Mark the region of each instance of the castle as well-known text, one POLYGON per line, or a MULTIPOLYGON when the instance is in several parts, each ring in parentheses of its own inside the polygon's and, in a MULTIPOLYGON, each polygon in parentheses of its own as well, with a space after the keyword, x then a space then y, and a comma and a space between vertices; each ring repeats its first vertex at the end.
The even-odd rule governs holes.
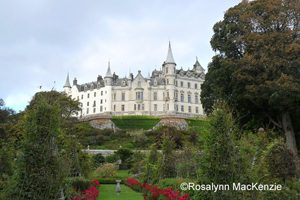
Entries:
POLYGON ((86 117, 111 115, 143 115, 164 116, 195 117, 204 115, 202 105, 200 100, 201 86, 204 80, 205 75, 204 70, 197 59, 191 70, 176 69, 176 64, 174 60, 170 42, 166 60, 163 62, 161 70, 154 70, 149 78, 144 78, 140 70, 135 77, 131 72, 129 77, 120 78, 115 73, 111 73, 110 63, 108 63, 108 68, 105 77, 98 76, 96 81, 79 85, 75 77, 72 87, 69 81, 69 73, 64 86, 64 93, 79 101, 81 106, 81 112, 76 116, 81 117, 86 117))

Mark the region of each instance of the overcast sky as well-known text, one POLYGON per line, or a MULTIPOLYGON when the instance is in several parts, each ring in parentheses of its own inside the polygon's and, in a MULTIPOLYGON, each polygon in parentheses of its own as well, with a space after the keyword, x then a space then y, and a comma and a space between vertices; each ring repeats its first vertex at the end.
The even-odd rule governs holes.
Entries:
POLYGON ((240 2, 240 0, 212 0, 208 1, 202 0, 109 0, 105 1, 101 0, 13 0, 7 1, 1 0, 0 5, 0 72, 1 76, 0 87, 0 98, 4 99, 7 106, 17 110, 23 110, 40 85, 44 91, 53 88, 61 90, 69 71, 71 82, 75 76, 79 84, 87 82, 95 81, 98 74, 105 75, 108 61, 110 60, 112 71, 123 77, 132 71, 135 75, 140 68, 144 77, 155 68, 159 69, 166 57, 169 39, 171 43, 174 57, 178 67, 191 68, 197 55, 200 63, 205 69, 214 54, 209 43, 213 33, 212 28, 214 24, 222 19, 225 11, 240 2))

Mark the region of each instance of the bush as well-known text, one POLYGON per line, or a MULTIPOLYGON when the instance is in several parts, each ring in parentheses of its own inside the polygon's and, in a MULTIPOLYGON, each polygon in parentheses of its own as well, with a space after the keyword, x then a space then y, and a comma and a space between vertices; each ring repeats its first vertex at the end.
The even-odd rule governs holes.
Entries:
POLYGON ((118 155, 114 154, 110 154, 112 155, 109 155, 105 157, 105 161, 108 163, 116 163, 119 159, 118 155))
POLYGON ((93 166, 96 168, 103 164, 104 162, 105 164, 105 157, 101 154, 97 154, 92 156, 93 162, 93 166))
POLYGON ((101 178, 107 178, 115 176, 117 172, 117 168, 116 165, 115 165, 111 163, 108 163, 104 164, 96 169, 95 174, 96 172, 96 177, 101 178))
POLYGON ((84 178, 85 177, 69 177, 64 180, 64 189, 65 195, 67 199, 70 199, 74 196, 80 194, 81 191, 85 190, 90 186, 90 182, 89 180, 84 178))
POLYGON ((132 162, 132 158, 133 152, 131 150, 123 148, 120 148, 115 154, 120 158, 121 162, 120 169, 129 169, 131 166, 132 162))

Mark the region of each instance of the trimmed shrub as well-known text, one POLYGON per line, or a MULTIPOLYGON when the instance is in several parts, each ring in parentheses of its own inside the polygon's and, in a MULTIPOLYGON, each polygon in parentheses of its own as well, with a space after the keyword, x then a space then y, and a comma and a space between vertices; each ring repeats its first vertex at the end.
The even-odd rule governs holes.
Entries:
POLYGON ((117 169, 116 165, 115 165, 111 163, 108 163, 104 164, 96 169, 95 174, 96 172, 96 177, 103 178, 107 178, 115 176, 117 172, 117 169))

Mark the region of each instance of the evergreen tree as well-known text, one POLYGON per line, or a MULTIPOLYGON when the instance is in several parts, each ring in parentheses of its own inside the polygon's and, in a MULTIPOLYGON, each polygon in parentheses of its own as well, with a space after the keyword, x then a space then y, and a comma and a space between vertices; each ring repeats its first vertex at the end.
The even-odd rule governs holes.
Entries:
POLYGON ((145 170, 143 174, 143 182, 150 183, 148 184, 155 183, 158 181, 158 163, 160 159, 160 155, 158 151, 157 150, 156 145, 153 144, 150 148, 150 152, 146 160, 145 165, 145 170))
POLYGON ((58 104, 49 104, 45 98, 41 97, 36 99, 35 100, 35 104, 27 110, 25 115, 24 134, 24 138, 22 152, 17 161, 17 167, 16 172, 13 178, 13 182, 9 186, 8 199, 16 199, 21 200, 25 199, 38 200, 42 199, 47 200, 57 199, 59 194, 59 190, 61 186, 62 180, 61 170, 57 140, 60 130, 60 112, 58 104))
MULTIPOLYGON (((239 179, 239 174, 243 173, 237 170, 239 169, 237 161, 239 157, 234 141, 234 134, 236 130, 233 118, 231 113, 226 105, 221 102, 214 110, 210 118, 210 134, 207 136, 205 144, 204 157, 201 162, 200 173, 200 182, 206 184, 214 183, 215 184, 230 184, 230 188, 233 182, 238 182, 240 178, 239 179)), ((204 191, 198 194, 202 197, 201 198, 218 200, 235 199, 237 192, 235 191, 230 191, 206 192, 204 191)))
POLYGON ((163 137, 162 152, 162 157, 160 162, 159 169, 160 178, 172 178, 176 176, 175 157, 174 152, 176 144, 175 143, 173 139, 169 136, 165 136, 163 137))

